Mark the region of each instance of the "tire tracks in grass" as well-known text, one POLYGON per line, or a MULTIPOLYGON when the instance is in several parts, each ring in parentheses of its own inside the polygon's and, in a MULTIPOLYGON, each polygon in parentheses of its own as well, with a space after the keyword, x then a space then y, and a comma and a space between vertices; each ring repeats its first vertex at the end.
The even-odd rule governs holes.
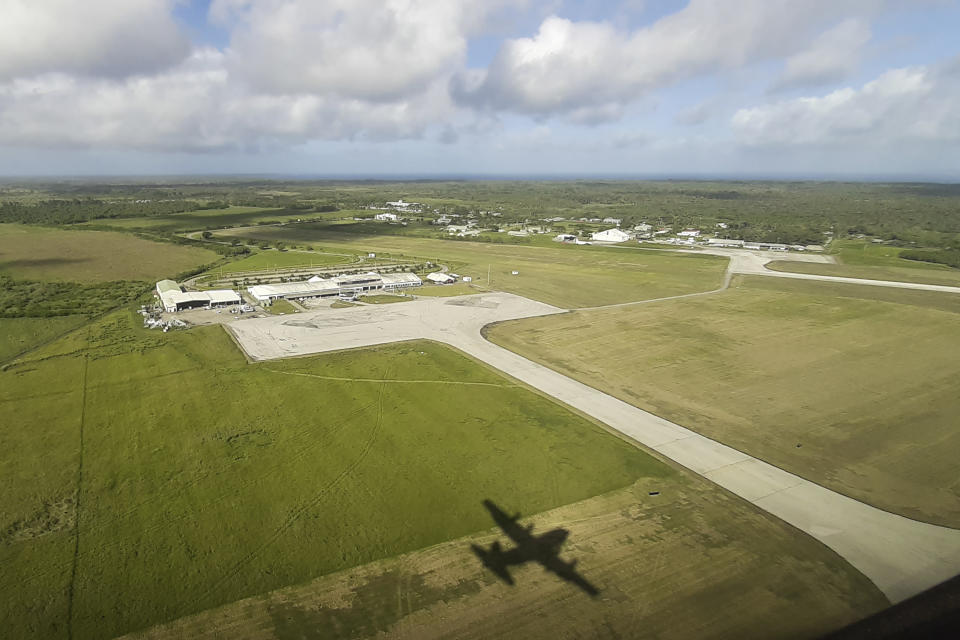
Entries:
MULTIPOLYGON (((278 469, 289 465, 290 461, 298 461, 315 451, 317 447, 327 444, 333 437, 351 424, 354 418, 363 415, 379 402, 375 400, 347 414, 335 427, 324 434, 324 438, 311 442, 305 446, 298 448, 297 453, 284 459, 282 463, 270 467, 261 475, 269 475, 278 469)), ((118 525, 132 517, 142 508, 170 496, 163 496, 161 489, 170 483, 172 478, 158 488, 151 491, 150 495, 114 517, 110 521, 95 527, 89 533, 101 533, 116 529, 118 525)), ((187 514, 173 518, 166 518, 154 525, 141 530, 141 534, 146 536, 188 518, 187 514)), ((127 542, 122 539, 115 539, 76 556, 79 561, 91 555, 96 555, 108 549, 123 545, 127 542)), ((27 582, 33 583, 46 578, 67 568, 67 563, 55 566, 49 571, 32 574, 27 582)), ((172 495, 177 495, 206 479, 206 475, 201 476, 197 475, 178 487, 172 495)), ((217 498, 206 503, 213 506, 233 494, 223 494, 217 498)))
POLYGON ((244 568, 254 561, 270 546, 282 536, 309 510, 319 505, 321 501, 363 462, 371 450, 381 431, 383 419, 383 399, 386 385, 384 380, 380 387, 377 404, 377 414, 374 425, 355 459, 346 466, 336 477, 317 492, 313 497, 294 509, 280 525, 271 533, 269 537, 244 556, 227 572, 209 586, 203 595, 178 604, 177 609, 183 609, 187 602, 202 602, 209 598, 214 591, 241 572, 244 568))
POLYGON ((79 425, 79 458, 74 507, 75 511, 74 526, 74 545, 68 590, 67 613, 67 634, 68 640, 73 640, 73 621, 75 586, 77 567, 80 557, 79 548, 81 504, 83 473, 84 443, 84 432, 87 389, 87 377, 89 361, 89 357, 85 356, 81 382, 81 405, 79 425))

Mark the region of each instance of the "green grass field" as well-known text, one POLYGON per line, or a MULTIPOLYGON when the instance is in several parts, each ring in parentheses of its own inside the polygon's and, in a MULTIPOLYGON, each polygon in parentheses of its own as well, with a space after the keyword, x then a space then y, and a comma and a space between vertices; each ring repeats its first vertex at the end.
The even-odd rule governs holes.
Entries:
POLYGON ((566 245, 542 246, 504 245, 384 235, 368 236, 336 231, 336 225, 304 224, 229 230, 217 235, 306 244, 322 244, 327 250, 376 251, 379 258, 396 257, 417 257, 447 264, 460 275, 471 275, 478 284, 486 286, 489 267, 491 289, 507 291, 566 308, 584 307, 663 297, 713 289, 720 285, 728 260, 714 256, 688 255, 648 250, 566 245))
POLYGON ((23 317, 19 318, 0 318, 0 365, 20 354, 30 349, 40 345, 82 325, 85 320, 83 316, 67 316, 40 318, 23 317))
POLYGON ((67 637, 68 625, 74 638, 107 638, 245 597, 489 528, 489 517, 478 505, 483 498, 496 496, 508 507, 533 513, 629 485, 640 477, 678 481, 676 471, 546 399, 517 386, 447 348, 424 341, 250 366, 219 326, 164 334, 140 329, 140 318, 124 311, 30 354, 30 358, 0 373, 0 402, 7 418, 0 428, 0 536, 0 600, 7 637, 67 637))
POLYGON ((481 293, 484 289, 468 283, 461 283, 445 285, 426 285, 410 290, 414 295, 428 297, 449 297, 481 293))
POLYGON ((741 277, 727 293, 623 308, 550 316, 499 324, 488 332, 493 341, 645 409, 802 476, 879 507, 925 521, 960 527, 960 480, 956 462, 960 439, 956 418, 960 410, 960 296, 928 292, 741 277))
POLYGON ((67 230, 12 224, 0 224, 0 272, 15 278, 38 280, 55 280, 79 282, 126 280, 155 280, 173 276, 203 264, 214 262, 220 258, 216 253, 203 249, 149 241, 126 234, 112 232, 67 230))
MULTIPOLYGON (((317 252, 264 250, 256 252, 239 260, 225 264, 222 269, 223 274, 240 272, 292 267, 325 267, 331 265, 351 262, 355 259, 351 256, 317 252)), ((217 273, 221 272, 218 268, 217 273)))
POLYGON ((298 309, 290 302, 284 299, 278 299, 266 308, 269 313, 276 315, 297 313, 298 309))
POLYGON ((227 209, 213 209, 192 211, 175 214, 132 218, 98 219, 79 225, 114 228, 120 230, 141 230, 159 232, 180 233, 211 228, 256 224, 260 222, 278 222, 322 215, 321 214, 289 213, 278 214, 281 209, 233 206, 227 209))
POLYGON ((388 304, 408 302, 413 301, 413 298, 405 296, 388 294, 379 294, 375 295, 368 295, 360 297, 359 300, 364 303, 371 304, 388 304))
POLYGON ((712 638, 818 638, 888 605, 866 577, 835 565, 832 552, 820 543, 707 482, 676 482, 661 478, 643 478, 631 486, 539 514, 523 514, 521 524, 534 526, 534 535, 560 526, 570 532, 562 558, 578 561, 577 569, 602 590, 599 598, 589 598, 533 564, 510 568, 517 585, 510 587, 497 580, 472 554, 470 544, 489 545, 501 532, 492 529, 384 561, 377 562, 234 603, 130 636, 129 640, 217 639, 226 636, 251 640, 318 638, 329 640, 404 637, 427 638, 553 640, 557 638, 666 638, 677 640, 712 638))
POLYGON ((960 286, 960 270, 941 265, 900 258, 899 254, 906 249, 875 243, 866 240, 838 240, 831 244, 831 252, 840 260, 840 264, 826 264, 786 261, 775 261, 768 264, 768 268, 775 270, 799 273, 909 282, 954 286, 960 286))

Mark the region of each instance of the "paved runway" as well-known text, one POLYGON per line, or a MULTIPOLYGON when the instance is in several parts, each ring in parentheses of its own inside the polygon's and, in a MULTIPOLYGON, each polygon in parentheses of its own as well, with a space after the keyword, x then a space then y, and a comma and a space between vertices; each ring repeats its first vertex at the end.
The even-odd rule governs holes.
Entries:
POLYGON ((481 337, 481 328, 490 322, 566 312, 557 308, 503 292, 449 298, 420 299, 414 302, 316 311, 287 316, 244 320, 227 324, 245 351, 254 359, 265 360, 421 338, 444 342, 575 408, 721 486, 823 542, 871 579, 895 603, 960 573, 960 530, 930 525, 885 512, 832 491, 633 406, 493 344, 481 337))

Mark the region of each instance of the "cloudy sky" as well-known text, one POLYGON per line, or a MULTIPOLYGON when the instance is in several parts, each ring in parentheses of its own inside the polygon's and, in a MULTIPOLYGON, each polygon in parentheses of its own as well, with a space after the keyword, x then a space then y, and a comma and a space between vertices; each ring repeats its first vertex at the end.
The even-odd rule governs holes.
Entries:
POLYGON ((960 180, 960 2, 948 0, 425 0, 0 0, 0 175, 260 173, 328 175, 466 174, 915 176, 960 180))

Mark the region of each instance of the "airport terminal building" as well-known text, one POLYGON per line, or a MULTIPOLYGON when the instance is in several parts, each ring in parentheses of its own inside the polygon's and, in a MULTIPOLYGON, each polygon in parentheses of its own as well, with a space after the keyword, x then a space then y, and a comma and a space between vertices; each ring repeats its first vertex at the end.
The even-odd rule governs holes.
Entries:
POLYGON ((327 279, 315 277, 305 281, 257 285, 248 288, 248 292, 260 303, 269 303, 278 299, 291 299, 353 296, 374 291, 392 292, 422 285, 422 280, 414 273, 379 274, 373 271, 361 274, 343 275, 327 279))

